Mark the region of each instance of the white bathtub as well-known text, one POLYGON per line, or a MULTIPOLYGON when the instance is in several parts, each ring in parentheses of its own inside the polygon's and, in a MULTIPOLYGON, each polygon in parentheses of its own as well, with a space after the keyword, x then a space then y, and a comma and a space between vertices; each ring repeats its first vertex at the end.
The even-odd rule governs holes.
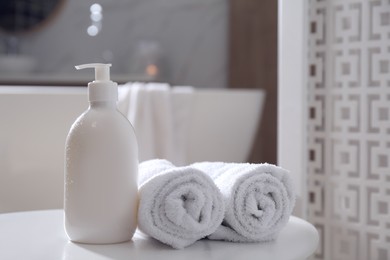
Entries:
MULTIPOLYGON (((0 87, 0 212, 53 208, 61 208, 63 201, 63 156, 65 139, 71 125, 78 116, 88 107, 87 95, 87 89, 79 87, 13 87, 0 87)), ((212 161, 245 161, 250 151, 253 140, 262 110, 264 95, 263 91, 251 90, 209 90, 204 89, 195 91, 194 96, 192 119, 189 134, 187 157, 188 163, 207 160, 212 161)))

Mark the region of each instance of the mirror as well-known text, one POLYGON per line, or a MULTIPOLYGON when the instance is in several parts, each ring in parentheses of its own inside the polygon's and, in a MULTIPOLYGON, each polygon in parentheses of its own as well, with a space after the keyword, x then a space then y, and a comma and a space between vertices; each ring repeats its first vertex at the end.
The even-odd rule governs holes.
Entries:
POLYGON ((3 0, 1 5, 0 12, 0 30, 1 30, 9 34, 16 34, 38 30, 48 23, 52 19, 54 18, 61 8, 65 0, 33 0, 35 1, 27 0, 3 0))
POLYGON ((65 0, 2 0, 0 11, 0 36, 3 35, 1 43, 2 45, 0 57, 0 73, 2 74, 29 73, 35 71, 35 60, 33 57, 26 55, 22 55, 20 49, 20 35, 26 33, 35 32, 51 22, 57 15, 61 9, 65 0))

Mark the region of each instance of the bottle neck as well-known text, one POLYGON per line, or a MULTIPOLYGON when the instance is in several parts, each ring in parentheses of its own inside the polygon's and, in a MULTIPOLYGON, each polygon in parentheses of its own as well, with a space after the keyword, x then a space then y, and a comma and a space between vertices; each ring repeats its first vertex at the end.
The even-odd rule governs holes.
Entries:
POLYGON ((100 108, 109 109, 116 109, 117 107, 116 101, 114 100, 109 100, 107 101, 91 101, 89 102, 90 106, 88 107, 98 109, 100 108))
POLYGON ((107 82, 100 82, 94 81, 89 83, 88 84, 88 100, 91 102, 99 101, 104 101, 104 102, 113 100, 116 102, 118 99, 118 90, 117 83, 111 81, 107 82))

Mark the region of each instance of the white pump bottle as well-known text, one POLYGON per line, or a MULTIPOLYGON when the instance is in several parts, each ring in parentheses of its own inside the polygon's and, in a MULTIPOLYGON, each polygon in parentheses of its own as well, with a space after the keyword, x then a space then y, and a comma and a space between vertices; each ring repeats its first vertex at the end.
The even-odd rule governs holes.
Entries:
POLYGON ((116 103, 118 98, 118 92, 117 83, 110 81, 109 68, 112 64, 86 64, 75 67, 78 69, 95 68, 95 81, 88 83, 88 89, 90 106, 73 124, 67 137, 65 153, 65 195, 64 200, 65 222, 65 230, 70 240, 74 242, 97 244, 106 244, 123 242, 131 239, 137 225, 137 214, 138 196, 137 185, 138 163, 138 150, 136 138, 133 128, 130 123, 117 109, 116 103))

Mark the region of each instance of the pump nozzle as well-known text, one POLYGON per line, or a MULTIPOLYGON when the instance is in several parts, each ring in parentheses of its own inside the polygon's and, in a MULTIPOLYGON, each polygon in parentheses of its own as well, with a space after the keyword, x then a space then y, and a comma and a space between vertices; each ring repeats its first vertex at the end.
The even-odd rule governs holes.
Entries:
POLYGON ((95 81, 99 82, 100 81, 110 81, 110 70, 111 64, 93 63, 89 63, 91 64, 84 64, 75 66, 75 68, 79 70, 81 69, 90 68, 94 68, 95 70, 95 81))
POLYGON ((117 83, 110 80, 110 69, 111 64, 92 63, 90 64, 84 64, 75 66, 76 69, 95 68, 95 79, 93 82, 89 82, 88 85, 89 101, 117 101, 118 95, 117 83))

